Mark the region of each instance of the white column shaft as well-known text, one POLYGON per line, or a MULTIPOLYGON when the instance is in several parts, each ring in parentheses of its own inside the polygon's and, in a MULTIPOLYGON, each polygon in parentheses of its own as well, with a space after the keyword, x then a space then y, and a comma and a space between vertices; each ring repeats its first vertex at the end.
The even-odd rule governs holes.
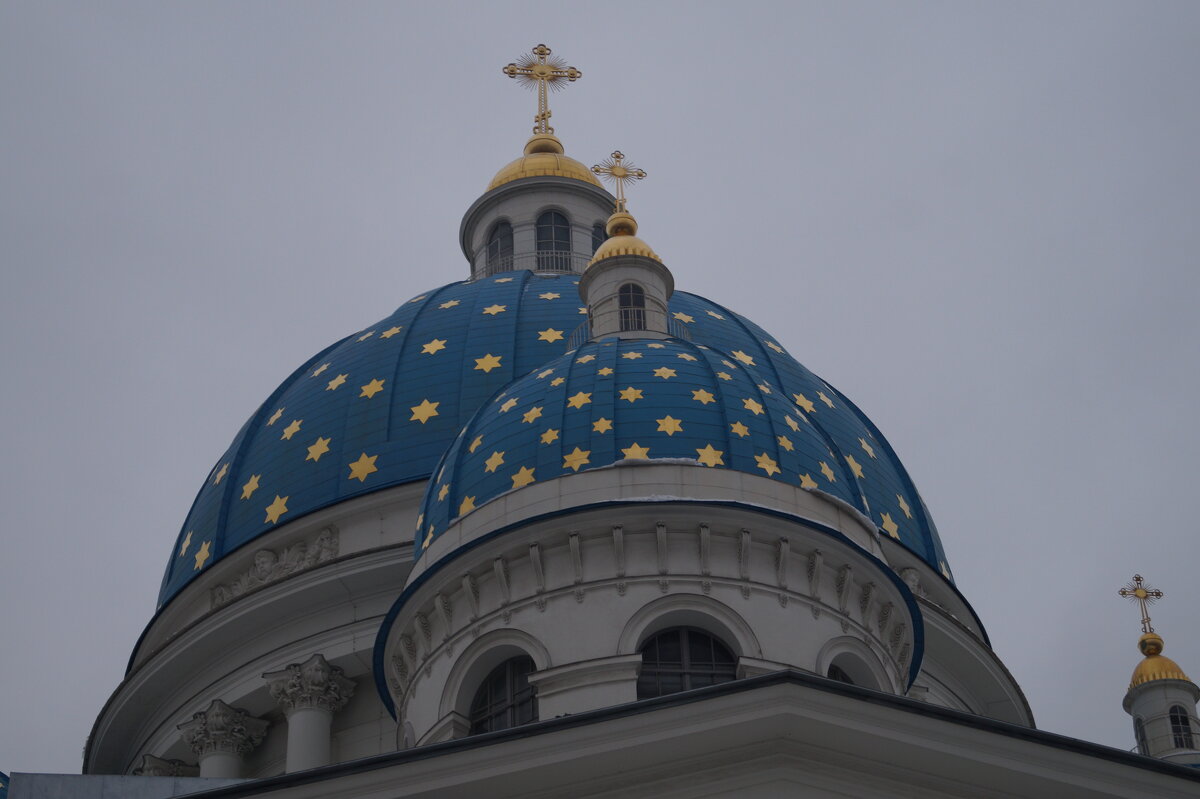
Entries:
POLYGON ((331 762, 331 725, 333 714, 327 709, 316 707, 300 707, 291 711, 287 716, 288 726, 288 738, 286 760, 286 771, 290 773, 327 765, 331 762))

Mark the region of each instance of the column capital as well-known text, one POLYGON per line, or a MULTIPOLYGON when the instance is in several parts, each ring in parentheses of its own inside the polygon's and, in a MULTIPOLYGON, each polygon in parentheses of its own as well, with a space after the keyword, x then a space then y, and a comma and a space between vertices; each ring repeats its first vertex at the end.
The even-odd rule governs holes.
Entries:
POLYGON ((182 760, 161 758, 148 754, 144 754, 142 760, 141 766, 135 769, 133 773, 136 776, 165 777, 198 777, 200 773, 199 767, 188 764, 182 760))
POLYGON ((334 713, 344 707, 354 693, 355 683, 344 675, 343 669, 330 665, 323 655, 315 654, 303 663, 293 663, 278 671, 264 673, 263 678, 267 680, 270 693, 286 714, 301 708, 320 708, 334 713))
POLYGON ((217 752, 232 754, 239 756, 246 755, 261 743, 265 736, 270 721, 250 716, 246 710, 232 707, 220 700, 214 700, 206 710, 195 713, 192 719, 177 726, 185 741, 198 756, 202 757, 217 752))

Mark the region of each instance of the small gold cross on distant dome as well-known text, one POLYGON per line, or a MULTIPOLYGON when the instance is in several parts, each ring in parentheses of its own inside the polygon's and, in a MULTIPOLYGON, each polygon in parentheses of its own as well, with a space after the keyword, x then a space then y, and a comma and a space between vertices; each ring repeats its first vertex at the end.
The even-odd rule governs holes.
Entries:
POLYGON ((626 212, 624 188, 627 181, 644 179, 647 175, 645 171, 636 167, 631 163, 624 163, 625 157, 621 151, 614 151, 609 158, 592 167, 592 171, 596 174, 615 184, 616 190, 616 212, 626 212))
POLYGON ((1162 591, 1146 587, 1143 583, 1143 578, 1135 573, 1133 580, 1118 591, 1119 595, 1130 599, 1138 603, 1142 616, 1142 633, 1154 633, 1148 611, 1148 605, 1165 596, 1162 591))
POLYGON ((559 57, 551 57, 552 50, 543 44, 539 44, 531 50, 531 55, 526 55, 516 62, 503 67, 503 73, 532 88, 536 87, 538 95, 538 111, 533 129, 534 134, 553 134, 555 129, 548 124, 551 116, 547 97, 549 89, 559 90, 565 87, 563 80, 573 82, 582 77, 582 72, 574 67, 567 65, 566 61, 559 57))

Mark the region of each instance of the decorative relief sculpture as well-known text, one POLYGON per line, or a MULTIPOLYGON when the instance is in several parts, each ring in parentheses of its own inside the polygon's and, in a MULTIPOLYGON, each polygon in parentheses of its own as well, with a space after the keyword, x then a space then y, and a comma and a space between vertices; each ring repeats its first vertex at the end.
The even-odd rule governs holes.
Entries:
POLYGON ((198 766, 190 765, 181 760, 160 758, 146 753, 142 759, 142 764, 132 772, 136 776, 163 777, 198 777, 200 772, 198 766))
POLYGON ((321 654, 315 654, 302 664, 290 664, 282 670, 266 673, 262 676, 267 680, 270 693, 286 714, 298 708, 309 708, 314 707, 336 712, 345 706, 354 693, 355 683, 345 675, 342 668, 330 665, 321 654))
POLYGON ((217 608, 248 592, 292 574, 304 571, 336 557, 339 549, 339 533, 336 527, 330 526, 323 529, 310 541, 301 541, 283 549, 281 554, 269 548, 256 551, 252 568, 235 578, 231 583, 218 585, 211 590, 212 607, 217 608))
POLYGON ((214 700, 206 710, 195 713, 192 719, 178 726, 184 740, 194 753, 201 757, 216 752, 223 752, 243 756, 250 752, 262 742, 269 724, 267 720, 250 716, 245 710, 232 707, 220 700, 214 700))

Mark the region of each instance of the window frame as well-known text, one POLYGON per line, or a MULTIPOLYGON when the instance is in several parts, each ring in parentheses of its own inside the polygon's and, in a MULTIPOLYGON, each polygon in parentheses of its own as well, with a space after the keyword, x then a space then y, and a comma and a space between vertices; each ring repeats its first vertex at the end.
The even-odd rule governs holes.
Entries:
POLYGON ((643 287, 633 282, 627 282, 620 285, 618 289, 618 302, 620 331, 626 331, 646 330, 646 293, 643 287))
POLYGON ((479 683, 472 698, 468 712, 469 735, 474 735, 508 729, 538 721, 538 707, 536 687, 528 682, 528 676, 538 670, 536 664, 530 655, 518 655, 506 659, 489 671, 479 683))
POLYGON ((565 272, 571 271, 572 231, 570 217, 563 211, 552 208, 539 213, 535 222, 535 246, 538 271, 565 272))
POLYGON ((738 655, 722 639, 701 628, 689 626, 675 626, 660 630, 647 638, 637 650, 643 659, 637 683, 637 699, 642 700, 737 680, 738 655), (678 636, 679 660, 648 659, 652 646, 657 656, 668 636, 678 636), (707 646, 713 658, 699 663, 693 659, 693 647, 696 642, 707 646), (678 688, 664 687, 664 677, 668 681, 678 677, 678 688))
POLYGON ((1183 749, 1193 749, 1195 744, 1190 716, 1185 708, 1181 705, 1176 704, 1171 706, 1168 711, 1168 716, 1174 748, 1183 749))

